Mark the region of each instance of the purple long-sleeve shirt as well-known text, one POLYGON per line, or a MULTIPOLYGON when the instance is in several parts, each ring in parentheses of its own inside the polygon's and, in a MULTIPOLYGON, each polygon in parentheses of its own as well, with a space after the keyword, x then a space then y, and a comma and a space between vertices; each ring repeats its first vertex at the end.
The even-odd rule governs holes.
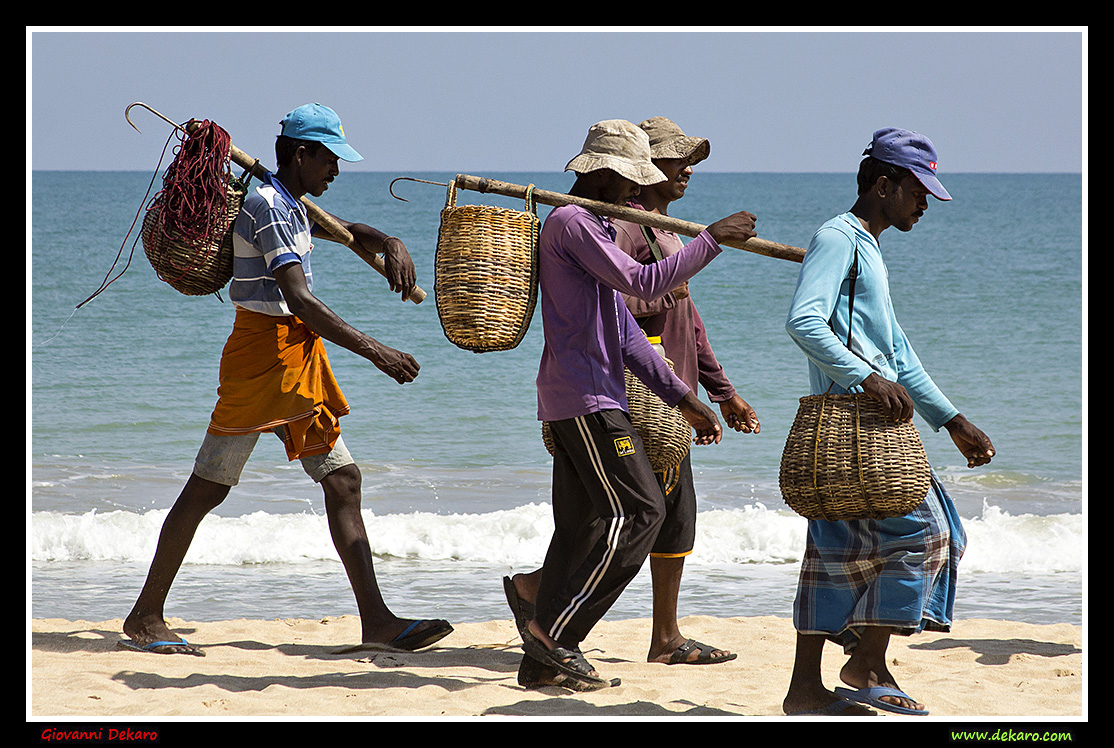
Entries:
POLYGON ((537 381, 539 421, 563 420, 605 409, 627 409, 624 376, 624 364, 668 405, 675 405, 691 390, 652 348, 617 292, 648 300, 660 297, 693 276, 723 251, 705 230, 681 251, 649 266, 636 261, 616 246, 610 221, 573 204, 552 209, 544 224, 539 238, 539 280, 545 341, 537 381))

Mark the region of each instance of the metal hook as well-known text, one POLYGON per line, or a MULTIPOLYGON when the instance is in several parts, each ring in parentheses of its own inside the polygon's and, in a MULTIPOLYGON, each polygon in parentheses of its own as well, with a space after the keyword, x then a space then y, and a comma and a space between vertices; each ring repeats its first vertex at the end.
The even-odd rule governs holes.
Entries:
POLYGON ((137 106, 141 106, 154 114, 169 124, 187 134, 186 128, 172 121, 164 115, 143 102, 137 101, 129 105, 125 111, 125 118, 128 122, 137 132, 141 132, 137 126, 130 120, 130 113, 131 109, 137 106))
POLYGON ((395 182, 403 180, 418 182, 446 187, 448 187, 449 183, 442 183, 426 180, 408 177, 399 177, 391 181, 389 187, 389 191, 392 196, 401 201, 408 202, 407 199, 394 194, 393 189, 395 182))

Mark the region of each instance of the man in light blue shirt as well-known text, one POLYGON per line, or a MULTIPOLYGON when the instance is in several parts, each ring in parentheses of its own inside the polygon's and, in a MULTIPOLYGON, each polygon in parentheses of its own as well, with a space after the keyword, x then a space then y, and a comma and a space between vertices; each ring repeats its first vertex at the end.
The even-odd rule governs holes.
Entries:
MULTIPOLYGON (((859 169, 859 196, 850 211, 828 221, 816 232, 803 262, 785 329, 808 358, 811 393, 860 391, 889 409, 895 421, 909 421, 917 411, 935 431, 945 427, 971 467, 987 464, 995 453, 989 439, 957 410, 927 374, 897 321, 889 293, 888 276, 877 239, 890 226, 909 232, 927 210, 929 194, 943 201, 952 199, 936 177, 937 159, 933 145, 924 135, 894 128, 878 129, 859 169), (847 317, 851 273, 856 273, 853 320, 847 317)), ((798 638, 793 677, 782 707, 786 713, 869 714, 853 701, 904 714, 928 714, 922 705, 901 691, 887 668, 885 653, 891 635, 950 628, 957 565, 965 544, 965 536, 952 501, 934 476, 926 501, 907 516, 887 519, 831 522, 810 520, 794 612, 798 638), (819 675, 822 650, 826 639, 842 644, 851 655, 840 677, 851 689, 826 690, 819 675)))

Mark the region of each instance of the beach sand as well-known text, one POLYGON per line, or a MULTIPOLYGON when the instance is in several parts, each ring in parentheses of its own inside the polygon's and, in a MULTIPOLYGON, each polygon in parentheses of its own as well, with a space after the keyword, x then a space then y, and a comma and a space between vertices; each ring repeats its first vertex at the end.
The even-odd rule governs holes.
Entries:
MULTIPOLYGON (((191 718, 403 718, 505 716, 545 718, 784 717, 780 706, 791 674, 795 635, 790 619, 771 617, 714 618, 694 615, 680 620, 685 635, 739 653, 733 662, 702 666, 646 664, 650 620, 602 621, 581 647, 603 676, 622 679, 620 687, 578 694, 559 687, 527 691, 515 681, 522 647, 511 620, 461 624, 436 646, 421 652, 337 652, 359 641, 359 618, 348 616, 319 620, 237 620, 214 622, 168 621, 174 631, 204 648, 207 656, 161 655, 117 650, 122 621, 31 620, 29 718, 75 720, 191 718)), ((888 654, 897 682, 932 711, 930 718, 910 718, 879 712, 880 720, 995 717, 1061 719, 1086 717, 1082 626, 1034 625, 1004 621, 966 620, 956 622, 951 632, 893 638, 888 654)), ((828 688, 840 685, 837 674, 845 659, 838 646, 826 646, 823 673, 828 688)))

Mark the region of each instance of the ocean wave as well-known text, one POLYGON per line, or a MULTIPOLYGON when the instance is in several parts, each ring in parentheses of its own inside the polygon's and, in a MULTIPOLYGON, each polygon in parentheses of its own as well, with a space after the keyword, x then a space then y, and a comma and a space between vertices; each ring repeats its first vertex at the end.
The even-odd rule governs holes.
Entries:
MULTIPOLYGON (((530 503, 513 509, 473 514, 461 513, 444 515, 422 512, 376 515, 366 510, 364 516, 373 553, 378 556, 446 562, 473 562, 521 567, 537 566, 544 557, 552 530, 550 507, 543 503, 530 503)), ((969 543, 961 567, 965 572, 1034 573, 1080 572, 1083 567, 1085 536, 1082 514, 1014 515, 988 503, 979 517, 963 520, 969 543)), ((235 517, 210 515, 202 522, 184 562, 188 564, 229 565, 312 563, 339 560, 330 538, 326 517, 311 513, 272 514, 258 511, 235 517)), ((30 558, 36 563, 88 561, 99 562, 147 563, 152 556, 167 509, 142 512, 120 510, 77 514, 38 511, 30 516, 30 558)), ((779 565, 799 563, 804 550, 806 521, 791 512, 771 509, 756 503, 739 508, 706 510, 699 514, 696 552, 688 559, 690 564, 750 564, 779 565)))

